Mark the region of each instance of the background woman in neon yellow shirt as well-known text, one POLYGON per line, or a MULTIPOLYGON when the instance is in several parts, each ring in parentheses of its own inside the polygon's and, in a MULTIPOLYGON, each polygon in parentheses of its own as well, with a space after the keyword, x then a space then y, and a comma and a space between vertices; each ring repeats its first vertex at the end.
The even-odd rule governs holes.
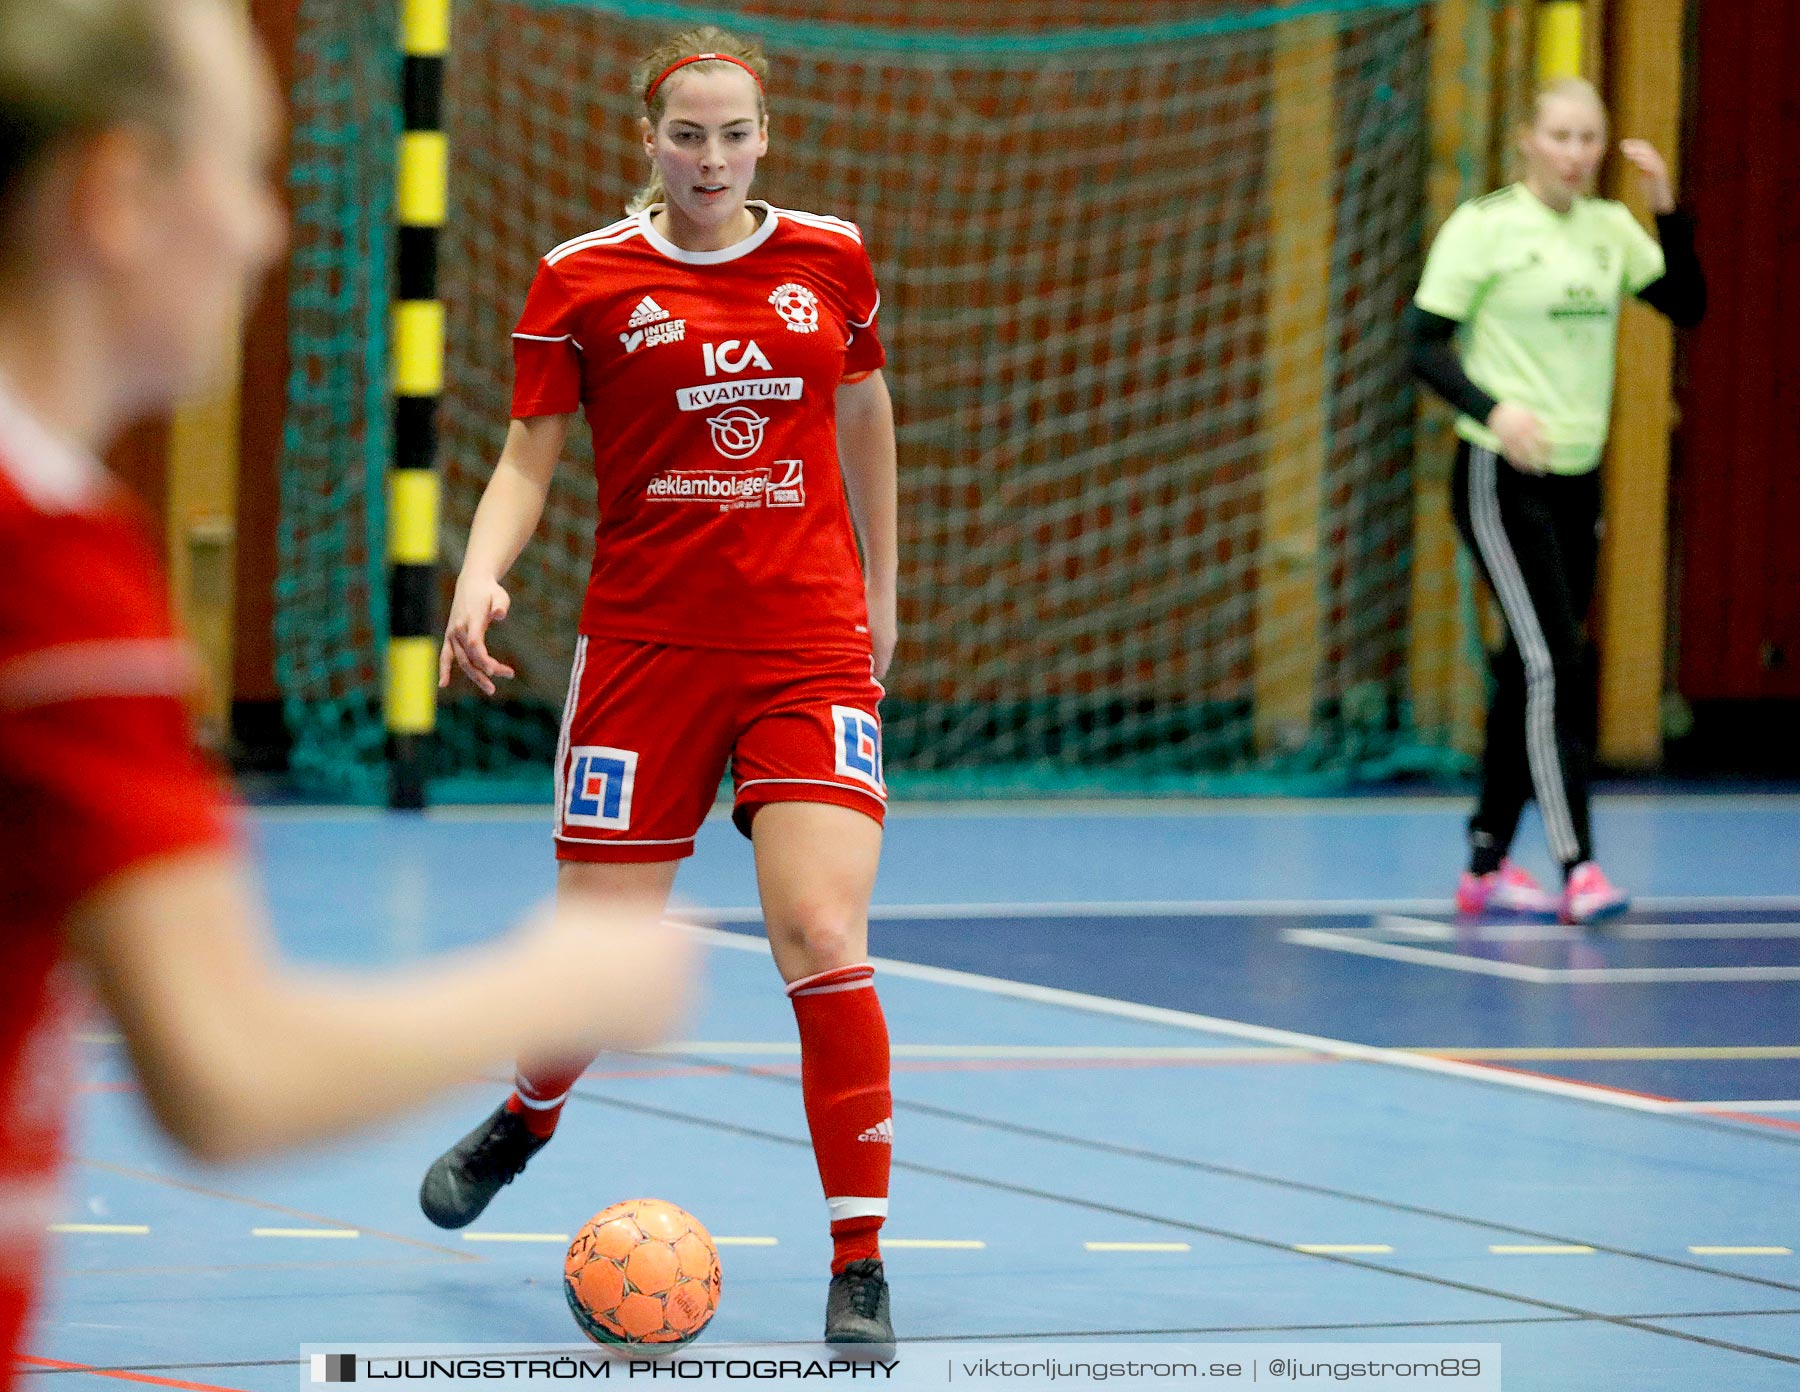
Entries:
POLYGON ((1521 181, 1459 207, 1437 235, 1408 318, 1415 373, 1460 412, 1451 502, 1458 530, 1497 597, 1508 632, 1496 656, 1479 803, 1470 824, 1470 862, 1456 893, 1459 910, 1558 911, 1566 922, 1591 922, 1622 911, 1630 901, 1595 864, 1589 813, 1588 781, 1594 694, 1584 626, 1593 593, 1601 512, 1599 466, 1611 409, 1620 300, 1642 298, 1682 327, 1699 322, 1706 297, 1689 218, 1677 211, 1666 163, 1649 143, 1626 139, 1618 148, 1635 169, 1658 224, 1652 240, 1624 205, 1589 194, 1607 146, 1607 114, 1592 84, 1572 78, 1543 88, 1518 139, 1525 169, 1521 181), (1555 897, 1506 857, 1525 804, 1534 795, 1566 883, 1555 897))

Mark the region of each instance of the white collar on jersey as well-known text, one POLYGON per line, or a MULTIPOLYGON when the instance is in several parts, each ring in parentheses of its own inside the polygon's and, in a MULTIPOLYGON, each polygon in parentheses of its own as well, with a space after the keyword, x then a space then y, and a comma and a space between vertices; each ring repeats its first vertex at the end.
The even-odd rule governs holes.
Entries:
POLYGON ((46 426, 28 408, 5 377, 0 374, 0 469, 36 507, 50 512, 71 512, 86 506, 108 486, 109 476, 102 465, 89 451, 64 439, 46 426))
POLYGON ((665 206, 661 203, 651 204, 636 215, 636 220, 649 244, 665 257, 682 263, 694 265, 717 265, 737 260, 758 248, 772 235, 779 220, 779 211, 762 200, 748 200, 746 206, 763 210, 764 214, 760 224, 749 236, 727 247, 713 251, 691 251, 681 248, 655 230, 652 220, 654 214, 665 206))

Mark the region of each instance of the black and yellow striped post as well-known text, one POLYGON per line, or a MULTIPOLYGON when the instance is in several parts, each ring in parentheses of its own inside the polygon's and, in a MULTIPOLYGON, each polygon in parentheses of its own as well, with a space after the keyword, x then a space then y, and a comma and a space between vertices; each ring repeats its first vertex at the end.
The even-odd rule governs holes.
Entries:
POLYGON ((1584 27, 1586 19, 1583 0, 1543 0, 1537 12, 1536 74, 1539 81, 1546 83, 1564 78, 1581 76, 1584 72, 1584 27))
POLYGON ((444 378, 445 314, 438 292, 438 240, 447 213, 448 147, 442 128, 443 67, 450 41, 450 0, 402 0, 404 124, 398 151, 398 292, 393 321, 394 392, 394 455, 388 484, 389 631, 384 711, 390 740, 390 806, 405 809, 423 808, 430 746, 436 722, 436 659, 438 646, 434 610, 438 545, 439 480, 436 470, 436 412, 444 378))

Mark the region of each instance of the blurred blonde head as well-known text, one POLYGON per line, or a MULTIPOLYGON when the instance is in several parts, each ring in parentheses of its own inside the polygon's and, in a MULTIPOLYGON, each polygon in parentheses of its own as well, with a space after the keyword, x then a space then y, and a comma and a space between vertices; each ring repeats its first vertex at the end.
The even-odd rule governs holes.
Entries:
POLYGON ((1554 207, 1566 207, 1576 195, 1591 194, 1599 166, 1606 152, 1608 119, 1599 91, 1586 78, 1570 77, 1549 82, 1536 91, 1527 117, 1520 123, 1516 136, 1521 179, 1532 192, 1554 207))
POLYGON ((241 13, 218 0, 0 0, 0 311, 16 326, 55 311, 45 330, 80 336, 83 353, 101 359, 112 421, 164 405, 202 383, 234 332, 250 288, 282 245, 284 222, 268 173, 277 124, 273 84, 241 13))

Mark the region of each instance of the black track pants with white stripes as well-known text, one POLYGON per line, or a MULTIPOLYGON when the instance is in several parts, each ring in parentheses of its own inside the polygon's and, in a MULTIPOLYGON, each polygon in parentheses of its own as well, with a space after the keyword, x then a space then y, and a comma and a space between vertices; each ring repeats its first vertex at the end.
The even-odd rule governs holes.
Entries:
POLYGON ((1584 628, 1595 584, 1600 514, 1599 473, 1536 476, 1522 473, 1491 451, 1462 442, 1451 483, 1454 521, 1497 599, 1506 624, 1506 643, 1492 658, 1494 681, 1488 719, 1480 800, 1470 825, 1472 843, 1504 852, 1510 845, 1526 800, 1536 797, 1554 858, 1566 866, 1592 858, 1588 784, 1594 725, 1594 677, 1584 628))

